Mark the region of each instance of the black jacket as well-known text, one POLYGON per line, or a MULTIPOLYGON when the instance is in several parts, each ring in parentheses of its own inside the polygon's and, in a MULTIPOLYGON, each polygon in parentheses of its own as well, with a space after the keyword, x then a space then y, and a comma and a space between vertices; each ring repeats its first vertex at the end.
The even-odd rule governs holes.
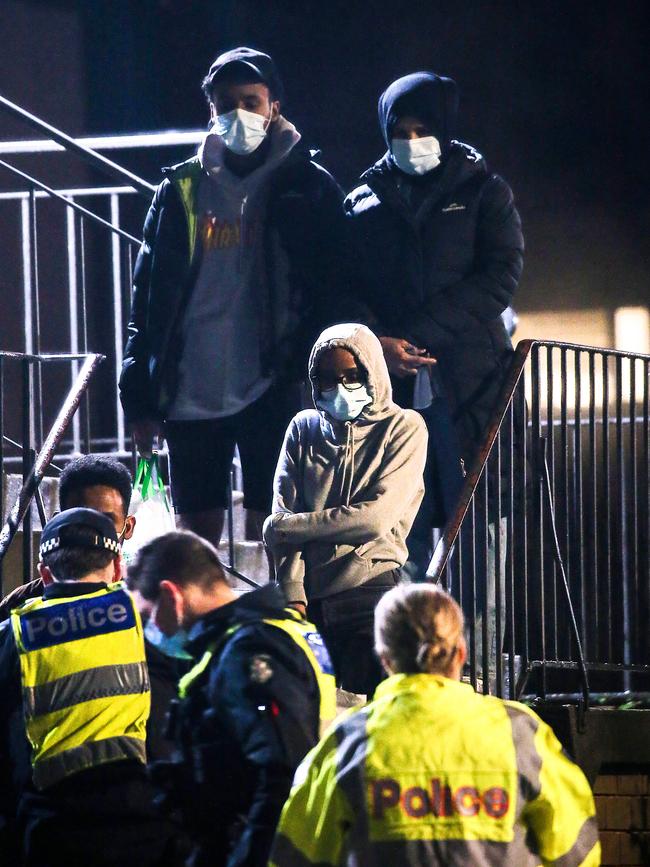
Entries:
MULTIPOLYGON (((19 658, 10 621, 0 623, 0 796, 0 864, 20 864, 19 851, 28 858, 28 864, 49 867, 75 863, 148 867, 173 865, 177 863, 175 838, 179 832, 169 821, 160 817, 154 809, 154 790, 147 778, 144 766, 132 761, 113 762, 76 773, 42 792, 37 792, 32 783, 31 749, 26 736, 23 714, 19 658)), ((52 584, 45 588, 43 598, 50 599, 95 592, 105 584, 76 583, 72 584, 52 584)))
MULTIPOLYGON (((488 173, 484 159, 469 146, 454 141, 430 180, 406 178, 386 155, 362 176, 363 185, 351 192, 345 201, 357 269, 352 285, 366 309, 364 321, 380 335, 404 338, 425 349, 438 359, 438 370, 457 430, 462 458, 471 459, 480 441, 513 351, 499 314, 510 304, 522 270, 523 239, 520 221, 509 186, 497 175, 488 173), (407 194, 415 189, 421 196, 418 210, 408 204, 407 194)), ((413 380, 394 380, 395 399, 403 405, 411 405, 413 380)))
MULTIPOLYGON (((343 194, 331 175, 313 160, 315 154, 297 145, 272 173, 265 220, 265 242, 269 293, 260 303, 268 305, 263 314, 262 357, 264 371, 293 382, 303 379, 310 347, 323 326, 336 319, 337 297, 341 296, 340 280, 344 272, 341 262, 344 234, 343 194), (278 279, 273 250, 276 237, 289 260, 289 311, 279 298, 278 279)), ((202 246, 196 242, 196 191, 204 171, 197 157, 164 171, 167 176, 157 189, 144 225, 143 242, 134 270, 133 300, 120 384, 121 399, 128 419, 163 418, 175 394, 178 363, 181 355, 180 325, 200 267, 202 246)))
POLYGON ((209 647, 217 647, 206 671, 193 683, 186 698, 177 706, 174 725, 182 763, 170 770, 169 784, 180 796, 181 805, 197 843, 193 864, 235 867, 266 866, 271 841, 295 771, 303 756, 318 742, 320 694, 315 676, 307 657, 284 631, 262 622, 263 618, 286 619, 284 598, 275 584, 249 593, 207 615, 192 631, 188 649, 198 661, 209 647), (236 625, 241 627, 229 636, 228 631, 236 625))

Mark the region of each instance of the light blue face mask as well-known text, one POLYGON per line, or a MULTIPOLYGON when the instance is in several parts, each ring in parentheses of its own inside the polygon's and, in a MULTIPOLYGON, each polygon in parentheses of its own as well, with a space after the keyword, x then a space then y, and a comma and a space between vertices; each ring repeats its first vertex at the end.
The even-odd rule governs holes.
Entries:
POLYGON ((329 389, 319 395, 315 402, 318 409, 324 412, 332 418, 342 422, 355 420, 361 413, 364 407, 372 403, 372 399, 367 390, 366 386, 362 385, 351 390, 340 383, 333 389, 329 389))
POLYGON ((174 658, 188 660, 193 658, 185 649, 188 639, 188 635, 185 629, 180 629, 172 636, 167 636, 161 631, 151 617, 147 622, 144 628, 144 635, 148 642, 160 651, 167 656, 174 658))

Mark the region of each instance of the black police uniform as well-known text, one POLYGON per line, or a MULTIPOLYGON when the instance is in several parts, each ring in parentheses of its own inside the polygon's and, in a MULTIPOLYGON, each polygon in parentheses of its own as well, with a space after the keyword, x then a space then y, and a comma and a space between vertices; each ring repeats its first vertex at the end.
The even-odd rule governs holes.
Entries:
POLYGON ((185 698, 173 707, 170 722, 180 751, 175 765, 159 763, 157 776, 168 792, 169 807, 181 807, 196 845, 189 864, 216 867, 261 867, 266 864, 277 821, 290 790, 294 773, 303 756, 318 742, 320 694, 315 674, 306 656, 286 632, 263 622, 263 618, 288 619, 284 599, 277 586, 271 585, 249 593, 207 615, 192 630, 188 650, 198 662, 210 648, 216 648, 204 671, 192 683, 185 698))

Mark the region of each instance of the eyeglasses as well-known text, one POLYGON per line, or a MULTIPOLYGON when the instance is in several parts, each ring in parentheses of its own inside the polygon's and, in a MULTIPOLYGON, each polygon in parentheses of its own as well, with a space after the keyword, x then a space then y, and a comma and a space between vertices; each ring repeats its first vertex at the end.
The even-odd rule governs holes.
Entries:
POLYGON ((338 384, 342 384, 348 391, 353 391, 363 387, 366 383, 365 372, 357 368, 351 368, 338 376, 327 371, 316 374, 312 377, 312 381, 320 393, 335 389, 338 384))

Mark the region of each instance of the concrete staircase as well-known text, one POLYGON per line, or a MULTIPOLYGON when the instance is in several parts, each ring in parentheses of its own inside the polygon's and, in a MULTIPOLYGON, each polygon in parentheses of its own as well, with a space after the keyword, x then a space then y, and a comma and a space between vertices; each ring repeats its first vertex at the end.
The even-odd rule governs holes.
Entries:
MULTIPOLYGON (((230 564, 227 536, 227 522, 224 531, 224 541, 219 546, 219 554, 224 564, 232 565, 236 570, 260 584, 268 583, 268 563, 262 543, 245 539, 245 513, 243 507, 243 493, 235 490, 233 501, 234 562, 230 564)), ((2 591, 4 595, 23 582, 22 549, 22 530, 19 531, 3 561, 2 591)), ((46 515, 49 519, 58 508, 58 478, 48 477, 42 481, 41 490, 46 515)), ((13 505, 22 486, 22 476, 12 474, 5 477, 4 503, 0 504, 3 523, 8 511, 13 505)), ((34 529, 32 542, 34 562, 38 561, 38 548, 40 541, 40 521, 34 504, 33 521, 34 529)), ((231 575, 231 580, 234 588, 243 592, 253 588, 245 582, 231 575)))

